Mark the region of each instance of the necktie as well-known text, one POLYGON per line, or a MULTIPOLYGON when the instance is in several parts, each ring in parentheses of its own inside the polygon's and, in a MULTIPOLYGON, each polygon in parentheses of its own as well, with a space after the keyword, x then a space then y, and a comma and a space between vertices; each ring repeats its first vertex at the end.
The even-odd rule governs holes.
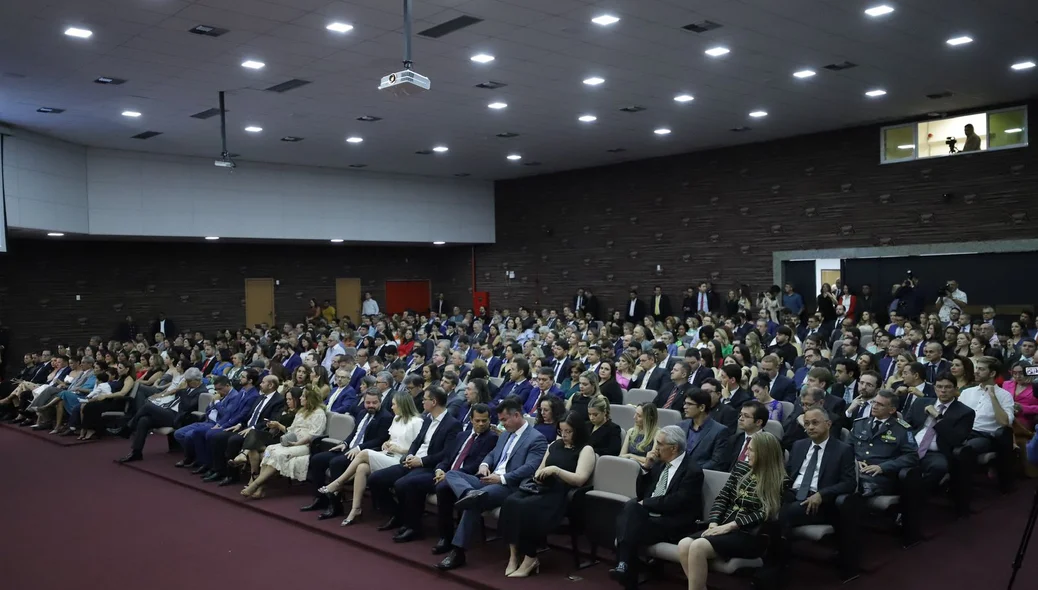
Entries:
POLYGON ((655 315, 660 315, 660 301, 661 297, 656 295, 655 300, 654 307, 654 311, 655 315))
POLYGON ((815 472, 818 466, 818 461, 821 448, 819 445, 814 445, 813 450, 806 469, 800 486, 797 490, 796 496, 796 500, 800 502, 805 501, 810 494, 811 484, 813 480, 815 472))
POLYGON ((371 418, 371 413, 366 414, 359 427, 354 437, 353 442, 350 446, 352 448, 357 446, 362 443, 365 431, 370 422, 371 418))
POLYGON ((852 402, 854 395, 854 391, 852 385, 845 386, 844 395, 844 399, 848 404, 852 402))
POLYGON ((747 437, 746 435, 744 444, 738 457, 739 462, 745 461, 748 449, 751 439, 748 435, 747 437))
POLYGON ((672 389, 670 394, 667 399, 664 405, 664 409, 670 409, 677 396, 680 392, 680 388, 675 384, 672 389))
POLYGON ((473 434, 468 437, 468 439, 452 465, 451 469, 454 470, 460 469, 468 455, 475 441, 476 435, 473 434))
POLYGON ((936 365, 933 363, 929 363, 928 377, 927 381, 931 383, 935 382, 936 374, 936 365))
POLYGON ((706 308, 706 298, 705 294, 701 293, 700 292, 699 299, 699 310, 702 311, 707 311, 706 308))
MULTIPOLYGON (((917 397, 914 393, 910 390, 907 398, 905 402, 904 412, 903 413, 907 415, 912 405, 917 397)), ((915 387, 910 389, 916 389, 915 387)))
POLYGON ((931 444, 936 436, 935 424, 942 417, 946 407, 943 403, 937 405, 938 416, 932 420, 930 425, 926 429, 924 436, 918 447, 918 454, 920 458, 924 457, 928 451, 931 444))
POLYGON ((884 381, 888 380, 896 368, 896 359, 891 358, 891 360, 888 366, 886 373, 884 377, 884 381))
POLYGON ((509 436, 503 449, 502 455, 497 464, 495 468, 495 472, 503 467, 506 463, 508 459, 515 436, 515 432, 509 435, 509 436))
POLYGON ((256 407, 249 421, 248 425, 250 428, 255 426, 257 422, 260 412, 267 398, 265 397, 259 397, 256 407))
POLYGON ((653 492, 651 497, 658 497, 664 495, 667 490, 669 479, 669 473, 671 466, 668 464, 662 471, 653 492))
POLYGON ((872 435, 874 436, 878 434, 881 424, 882 423, 877 420, 873 420, 872 429, 872 435))

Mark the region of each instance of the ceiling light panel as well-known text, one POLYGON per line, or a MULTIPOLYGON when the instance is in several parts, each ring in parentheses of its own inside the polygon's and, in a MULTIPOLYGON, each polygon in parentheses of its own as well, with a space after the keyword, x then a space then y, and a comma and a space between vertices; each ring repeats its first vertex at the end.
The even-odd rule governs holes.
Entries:
POLYGON ((894 12, 894 8, 888 5, 879 5, 877 6, 871 7, 865 10, 865 14, 873 18, 885 15, 894 12))
POLYGON ((506 108, 508 106, 507 103, 501 102, 492 102, 487 105, 487 107, 491 109, 498 110, 506 108))
POLYGON ((242 62, 241 66, 250 69, 261 69, 265 67, 265 63, 260 61, 252 60, 247 60, 242 62))
POLYGON ((591 86, 596 86, 601 84, 605 82, 605 79, 598 77, 590 77, 583 80, 583 84, 591 86))
POLYGON ((137 111, 127 110, 121 113, 123 117, 133 118, 137 118, 141 116, 141 113, 137 111))
POLYGON ((350 24, 338 22, 331 22, 326 27, 327 30, 338 33, 345 33, 351 31, 354 27, 350 24))
POLYGON ((682 103, 689 102, 694 100, 694 96, 687 94, 680 94, 675 96, 673 100, 677 102, 682 103))
POLYGON ((591 19, 592 23, 602 26, 609 26, 614 24, 620 21, 620 18, 610 14, 602 14, 591 19))
POLYGON ((361 143, 364 141, 362 137, 356 136, 351 136, 346 139, 346 143, 357 144, 361 143))
POLYGON ((593 122, 597 120, 597 117, 593 115, 587 114, 579 117, 578 118, 579 121, 587 123, 593 122))
POLYGON ((872 98, 883 96, 887 94, 886 90, 878 89, 874 89, 866 92, 865 95, 869 97, 874 97, 872 98))
POLYGON ((749 113, 749 116, 753 118, 762 118, 767 116, 769 114, 765 111, 761 110, 757 110, 749 113))
POLYGON ((671 130, 668 128, 658 128, 653 131, 655 135, 667 135, 671 133, 671 130))
POLYGON ((257 126, 248 126, 244 128, 245 131, 251 133, 257 133, 261 132, 264 128, 257 126))
POLYGON ((522 156, 519 154, 509 154, 507 157, 508 160, 513 161, 517 161, 522 159, 522 156))
POLYGON ((1025 61, 1023 62, 1016 63, 1011 66, 1011 69, 1018 71, 1031 69, 1035 67, 1036 64, 1032 61, 1025 61))
POLYGON ((706 50, 704 53, 709 56, 714 57, 719 57, 727 54, 731 51, 727 48, 722 46, 718 46, 706 50))
POLYGON ((482 53, 476 54, 470 57, 470 60, 477 63, 488 63, 493 61, 496 59, 493 55, 482 53))
POLYGON ((85 39, 92 37, 93 33, 89 30, 84 28, 73 27, 69 27, 63 32, 67 36, 85 39))
POLYGON ((968 36, 959 36, 957 37, 951 38, 946 41, 947 45, 956 46, 963 45, 971 43, 974 40, 968 36))
POLYGON ((815 71, 809 69, 799 70, 801 71, 794 72, 793 76, 800 79, 804 79, 812 77, 816 75, 815 71))

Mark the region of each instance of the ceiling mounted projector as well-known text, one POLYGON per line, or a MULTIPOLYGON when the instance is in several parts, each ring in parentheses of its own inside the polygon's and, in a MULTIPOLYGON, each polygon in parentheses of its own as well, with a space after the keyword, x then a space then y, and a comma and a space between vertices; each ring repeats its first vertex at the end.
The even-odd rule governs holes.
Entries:
POLYGON ((412 23, 411 8, 412 0, 403 0, 404 34, 404 57, 403 62, 404 70, 386 75, 381 80, 378 88, 396 96, 409 96, 422 93, 430 89, 430 79, 412 70, 411 47, 411 37, 412 23))

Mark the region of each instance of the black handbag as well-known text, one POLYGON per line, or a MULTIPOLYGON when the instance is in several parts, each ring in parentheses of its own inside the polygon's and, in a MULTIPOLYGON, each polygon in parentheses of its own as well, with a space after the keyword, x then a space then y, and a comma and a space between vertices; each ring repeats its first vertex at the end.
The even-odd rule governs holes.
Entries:
POLYGON ((519 486, 519 490, 528 494, 539 495, 544 491, 544 487, 531 477, 522 481, 519 486))

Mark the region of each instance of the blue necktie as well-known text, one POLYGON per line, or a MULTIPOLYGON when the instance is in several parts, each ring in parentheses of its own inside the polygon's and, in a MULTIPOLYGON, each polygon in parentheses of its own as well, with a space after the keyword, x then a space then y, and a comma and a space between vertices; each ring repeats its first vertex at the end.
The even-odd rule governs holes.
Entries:
POLYGON ((506 440, 503 450, 502 456, 499 460, 494 470, 495 472, 503 466, 507 461, 509 457, 510 447, 515 436, 515 433, 511 433, 506 440))

